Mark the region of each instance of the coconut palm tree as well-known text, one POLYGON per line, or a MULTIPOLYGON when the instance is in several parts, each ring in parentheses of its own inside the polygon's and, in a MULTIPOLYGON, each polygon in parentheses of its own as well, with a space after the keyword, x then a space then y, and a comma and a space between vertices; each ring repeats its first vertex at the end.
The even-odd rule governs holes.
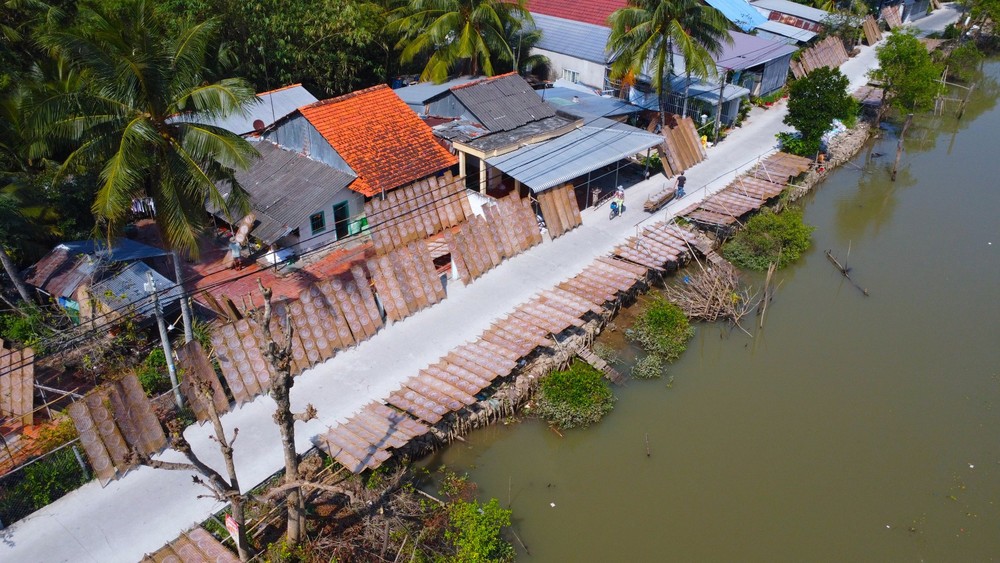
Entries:
POLYGON ((513 61, 514 53, 506 38, 505 25, 513 22, 533 24, 533 20, 525 5, 525 0, 410 0, 407 4, 390 12, 387 31, 401 35, 396 47, 402 49, 400 61, 406 65, 422 55, 430 55, 421 75, 421 80, 431 80, 437 83, 444 82, 452 72, 458 69, 471 75, 494 75, 494 61, 513 61))
POLYGON ((611 30, 608 42, 608 50, 615 57, 611 65, 611 76, 615 79, 643 73, 647 68, 651 70, 653 85, 658 95, 662 124, 666 118, 665 101, 674 67, 674 53, 680 54, 685 64, 685 73, 705 78, 715 75, 716 70, 711 54, 719 51, 723 42, 731 42, 728 32, 728 22, 718 10, 697 0, 630 0, 630 5, 615 11, 608 19, 611 30))
MULTIPOLYGON (((89 3, 80 10, 76 25, 44 34, 40 43, 88 77, 90 87, 81 93, 71 92, 46 98, 34 111, 36 125, 51 141, 72 143, 73 149, 61 167, 89 166, 100 168, 97 196, 91 207, 103 236, 111 239, 129 220, 134 199, 151 197, 156 207, 155 220, 166 246, 174 252, 175 275, 181 284, 182 278, 178 254, 198 256, 198 237, 208 225, 206 202, 221 210, 246 212, 247 194, 235 183, 235 169, 247 169, 258 153, 246 140, 222 128, 193 121, 176 121, 170 118, 188 112, 210 119, 240 112, 256 100, 252 88, 242 79, 229 78, 210 82, 205 74, 217 23, 213 21, 184 25, 172 35, 154 17, 154 2, 127 0, 114 7, 89 3), (215 184, 228 180, 235 187, 226 199, 215 184)), ((189 306, 182 298, 186 339, 192 339, 189 306)))

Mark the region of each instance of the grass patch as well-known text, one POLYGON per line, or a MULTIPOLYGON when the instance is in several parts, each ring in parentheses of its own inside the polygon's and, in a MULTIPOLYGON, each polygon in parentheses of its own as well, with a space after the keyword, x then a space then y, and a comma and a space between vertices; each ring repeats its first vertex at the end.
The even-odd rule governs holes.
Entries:
POLYGON ((804 224, 802 211, 797 208, 788 208, 780 214, 765 208, 747 222, 744 228, 722 246, 722 256, 740 268, 762 271, 766 271, 770 263, 775 262, 778 268, 783 268, 797 260, 811 245, 811 235, 815 228, 804 224))
POLYGON ((694 335, 694 330, 690 325, 687 317, 679 307, 671 303, 661 296, 656 295, 644 311, 636 320, 632 327, 626 330, 626 337, 632 341, 637 343, 651 355, 657 356, 661 362, 673 362, 685 351, 688 340, 694 335))
POLYGON ((540 391, 535 407, 536 414, 560 428, 586 427, 597 422, 612 409, 615 398, 608 383, 599 371, 583 361, 577 360, 566 370, 552 372, 542 380, 540 391))

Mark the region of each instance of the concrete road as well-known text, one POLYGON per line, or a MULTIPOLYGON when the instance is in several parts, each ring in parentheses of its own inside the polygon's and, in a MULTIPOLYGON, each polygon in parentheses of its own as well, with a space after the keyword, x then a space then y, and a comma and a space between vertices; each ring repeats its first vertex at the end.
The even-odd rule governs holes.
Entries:
MULTIPOLYGON (((583 225, 555 241, 548 241, 504 263, 469 286, 454 282, 449 285, 447 300, 387 328, 368 341, 298 376, 292 391, 293 408, 300 409, 310 402, 318 409, 319 419, 297 426, 297 448, 303 452, 311 447, 310 439, 338 421, 344 420, 370 401, 382 399, 406 380, 459 344, 473 339, 492 323, 534 294, 572 276, 650 221, 664 219, 693 202, 725 187, 735 176, 775 149, 775 134, 788 128, 782 124, 786 108, 782 102, 767 110, 755 107, 745 124, 719 145, 709 149, 709 159, 688 171, 687 197, 670 205, 654 217, 641 211, 641 203, 667 181, 660 175, 627 189, 628 213, 609 222, 607 205, 583 212, 583 225)), ((223 507, 215 501, 196 497, 206 491, 193 483, 188 473, 142 467, 103 488, 93 481, 0 533, 0 562, 135 562, 223 507)), ((223 419, 226 429, 240 429, 235 453, 240 482, 248 489, 284 467, 277 428, 270 419, 275 406, 269 397, 261 397, 230 412, 223 419)), ((196 452, 214 467, 222 468, 221 458, 206 426, 188 428, 185 435, 196 452)), ((865 73, 875 63, 874 48, 863 46, 860 54, 840 68, 851 80, 852 89, 865 83, 865 73)), ((940 29, 958 13, 947 7, 924 21, 940 29)), ((161 455, 164 460, 181 458, 170 450, 161 455)))

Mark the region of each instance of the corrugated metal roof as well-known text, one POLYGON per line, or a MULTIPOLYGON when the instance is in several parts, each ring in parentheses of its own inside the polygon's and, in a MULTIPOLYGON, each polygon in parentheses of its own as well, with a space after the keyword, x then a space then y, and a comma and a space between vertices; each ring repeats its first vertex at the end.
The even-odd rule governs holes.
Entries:
POLYGON ((569 133, 547 141, 526 146, 498 157, 487 159, 488 163, 520 181, 537 193, 553 187, 627 157, 663 143, 663 137, 604 118, 596 118, 569 133))
POLYGON ((532 14, 536 28, 542 30, 542 37, 535 47, 542 49, 601 64, 605 64, 609 59, 606 48, 611 29, 607 27, 540 14, 532 14))
MULTIPOLYGON (((252 231, 252 235, 268 244, 273 243, 294 228, 304 223, 310 215, 322 209, 340 191, 347 187, 356 177, 295 152, 282 149, 267 141, 260 141, 254 144, 262 156, 247 170, 236 173, 237 180, 250 195, 252 210, 259 222, 252 231)), ((221 187, 228 195, 228 186, 221 187)))
POLYGON ((784 37, 790 38, 798 42, 807 42, 813 39, 817 34, 814 32, 772 20, 768 20, 757 27, 758 32, 764 31, 784 37))
MULTIPOLYGON (((706 103, 712 106, 718 105, 720 92, 720 84, 710 84, 692 77, 688 91, 688 96, 706 103)), ((644 109, 658 111, 659 107, 659 100, 656 92, 641 92, 635 89, 631 89, 629 95, 632 103, 644 109)), ((723 102, 727 102, 750 95, 748 88, 728 83, 723 91, 723 102)), ((671 81, 671 92, 679 96, 683 95, 687 77, 673 77, 671 81)))
POLYGON ((145 317, 153 314, 153 305, 145 288, 147 272, 151 272, 159 295, 159 300, 162 308, 166 308, 180 298, 182 289, 173 282, 141 262, 133 262, 116 274, 92 285, 89 293, 93 298, 100 302, 107 308, 113 310, 121 309, 131 305, 139 316, 145 317))
POLYGON ((606 26, 608 17, 616 10, 624 7, 628 4, 627 0, 529 0, 527 4, 530 11, 534 14, 542 14, 597 25, 606 26))
POLYGON ((99 255, 102 259, 112 262, 129 261, 168 255, 169 251, 154 247, 126 238, 117 238, 112 241, 110 255, 105 249, 105 244, 103 240, 89 240, 65 242, 57 246, 67 249, 72 254, 99 255))
POLYGON ((58 245, 39 261, 25 271, 25 281, 29 284, 57 297, 72 297, 77 288, 94 274, 100 261, 107 263, 130 261, 167 255, 168 251, 146 245, 130 239, 119 238, 112 241, 111 251, 107 252, 104 241, 87 240, 66 242, 58 245))
POLYGON ((491 132, 508 131, 534 121, 555 116, 555 110, 545 103, 542 99, 521 76, 511 73, 451 88, 451 92, 475 117, 478 121, 488 128, 491 132))
POLYGON ((172 119, 172 121, 197 122, 217 126, 239 135, 246 135, 256 131, 253 125, 256 120, 261 120, 266 128, 298 108, 319 101, 300 84, 296 84, 279 89, 261 93, 257 95, 258 102, 248 108, 246 114, 238 113, 222 118, 213 118, 199 117, 195 114, 185 114, 172 119))
POLYGON ((730 70, 743 70, 784 56, 797 51, 796 47, 780 42, 733 31, 729 33, 734 42, 730 45, 723 44, 721 52, 713 56, 718 66, 730 70))
POLYGON ((641 109, 622 100, 612 97, 605 97, 584 93, 574 89, 559 87, 555 87, 538 91, 544 100, 557 109, 581 118, 600 117, 611 117, 639 113, 641 109))
POLYGON ((705 0, 706 3, 718 10, 731 22, 744 31, 751 31, 768 19, 749 4, 748 0, 705 0))
POLYGON ((431 82, 422 82, 417 84, 395 89, 394 92, 413 109, 419 113, 423 113, 423 106, 431 99, 447 91, 452 87, 461 85, 478 79, 477 77, 463 76, 439 84, 435 84, 431 82))
POLYGON ((768 11, 775 11, 804 19, 813 22, 820 23, 832 14, 823 10, 801 4, 788 0, 754 0, 750 3, 755 7, 768 11))

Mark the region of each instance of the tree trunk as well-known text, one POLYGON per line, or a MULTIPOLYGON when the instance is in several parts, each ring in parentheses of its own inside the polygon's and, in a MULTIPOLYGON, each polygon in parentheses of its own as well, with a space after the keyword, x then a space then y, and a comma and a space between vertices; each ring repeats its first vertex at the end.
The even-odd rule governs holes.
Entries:
POLYGON ((5 246, 0 245, 0 261, 9 278, 10 278, 22 300, 29 304, 34 301, 27 286, 21 278, 20 273, 17 269, 5 246))
MULTIPOLYGON (((258 285, 264 298, 264 311, 261 329, 264 335, 264 354, 274 368, 270 393, 276 404, 276 410, 272 418, 279 428, 285 464, 285 484, 299 483, 298 457, 295 447, 295 434, 294 425, 297 420, 307 421, 316 417, 316 412, 311 404, 307 405, 305 412, 296 414, 291 412, 290 391, 294 382, 291 373, 291 359, 292 323, 286 307, 284 322, 285 328, 284 343, 279 345, 273 337, 270 329, 272 315, 271 300, 272 292, 258 280, 258 285)), ((289 546, 296 546, 303 540, 306 531, 305 510, 301 487, 293 487, 288 490, 286 498, 287 524, 286 539, 289 546)))
MULTIPOLYGON (((285 467, 285 483, 293 483, 299 481, 298 468, 298 458, 294 442, 294 417, 291 412, 290 399, 291 375, 287 372, 278 375, 271 393, 277 405, 274 419, 279 428, 283 448, 285 467)), ((300 488, 289 489, 286 499, 287 519, 287 527, 286 536, 289 546, 295 546, 301 541, 303 533, 304 513, 301 499, 300 488)))
POLYGON ((232 444, 235 440, 238 430, 234 430, 232 441, 227 439, 221 420, 207 391, 205 391, 205 401, 210 405, 209 412, 216 438, 223 456, 229 481, 225 496, 230 501, 233 517, 238 527, 236 540, 238 553, 241 561, 248 561, 250 556, 247 547, 246 526, 244 510, 244 498, 241 492, 234 461, 232 444))
POLYGON ((171 252, 176 282, 181 290, 181 294, 180 305, 182 316, 185 339, 185 343, 189 343, 194 339, 193 335, 192 314, 188 294, 185 288, 179 253, 175 250, 171 252))
POLYGON ((688 105, 688 100, 691 74, 689 70, 686 74, 686 80, 685 84, 683 105, 682 112, 682 118, 687 117, 686 113, 688 105))

